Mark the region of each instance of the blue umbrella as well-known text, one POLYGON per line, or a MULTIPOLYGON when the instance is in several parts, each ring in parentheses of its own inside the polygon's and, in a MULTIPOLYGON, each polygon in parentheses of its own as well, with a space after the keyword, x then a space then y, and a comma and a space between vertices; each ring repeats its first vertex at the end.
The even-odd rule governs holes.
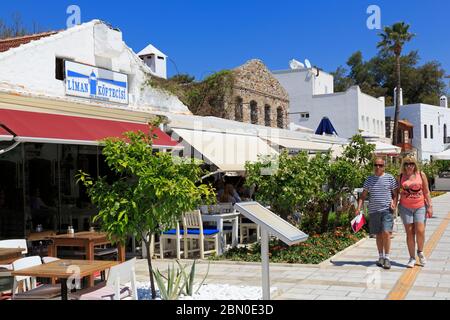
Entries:
POLYGON ((324 117, 321 121, 315 133, 318 135, 328 134, 331 135, 335 134, 338 135, 330 120, 326 117, 324 117))

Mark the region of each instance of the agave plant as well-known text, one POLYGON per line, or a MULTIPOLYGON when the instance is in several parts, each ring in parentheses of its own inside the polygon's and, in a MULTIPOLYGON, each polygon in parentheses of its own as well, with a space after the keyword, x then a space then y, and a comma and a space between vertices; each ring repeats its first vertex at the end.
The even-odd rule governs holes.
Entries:
POLYGON ((193 265, 192 265, 188 275, 187 271, 186 270, 186 266, 182 266, 180 262, 177 260, 178 264, 184 279, 184 283, 182 287, 184 288, 184 294, 188 296, 191 296, 198 293, 200 289, 204 283, 209 273, 210 263, 209 261, 207 271, 206 273, 194 294, 194 285, 195 271, 196 260, 194 260, 193 265))
POLYGON ((183 279, 183 273, 181 270, 177 269, 172 265, 172 269, 169 265, 168 270, 167 277, 164 276, 159 270, 153 271, 153 273, 159 289, 161 298, 164 300, 177 300, 183 291, 185 284, 181 284, 181 280, 183 279), (166 287, 165 280, 168 282, 166 287))

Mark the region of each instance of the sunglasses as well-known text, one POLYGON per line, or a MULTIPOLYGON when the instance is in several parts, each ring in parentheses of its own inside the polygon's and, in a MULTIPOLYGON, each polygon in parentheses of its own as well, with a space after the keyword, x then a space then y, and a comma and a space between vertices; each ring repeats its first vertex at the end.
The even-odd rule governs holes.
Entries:
POLYGON ((386 165, 380 164, 374 164, 374 167, 381 168, 382 168, 386 165))
POLYGON ((408 166, 415 166, 415 163, 405 163, 404 165, 405 167, 408 166))

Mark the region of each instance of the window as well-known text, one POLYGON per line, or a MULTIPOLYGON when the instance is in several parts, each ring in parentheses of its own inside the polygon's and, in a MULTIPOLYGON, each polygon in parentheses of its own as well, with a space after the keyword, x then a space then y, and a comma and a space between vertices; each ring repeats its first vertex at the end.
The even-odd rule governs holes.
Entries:
POLYGON ((56 57, 55 62, 55 79, 64 81, 63 80, 65 79, 65 74, 64 59, 56 57))
POLYGON ((265 105, 265 126, 266 126, 270 127, 271 125, 271 106, 269 105, 265 105))
POLYGON ((258 124, 258 112, 257 103, 255 101, 251 101, 250 104, 250 113, 251 123, 254 124, 258 124))
POLYGON ((433 139, 433 125, 430 125, 430 139, 433 139))
POLYGON ((424 138, 427 139, 427 125, 424 125, 424 138))
MULTIPOLYGON (((277 110, 277 127, 280 128, 284 128, 284 122, 283 111, 282 107, 278 107, 277 110)), ((309 115, 308 116, 309 118, 309 115)))
POLYGON ((238 121, 242 122, 243 120, 243 99, 240 97, 236 97, 235 100, 235 120, 238 121))
POLYGON ((164 57, 160 56, 156 57, 160 60, 164 60, 164 57))
POLYGON ((307 120, 311 117, 310 116, 309 112, 303 112, 301 113, 300 114, 300 120, 307 120))

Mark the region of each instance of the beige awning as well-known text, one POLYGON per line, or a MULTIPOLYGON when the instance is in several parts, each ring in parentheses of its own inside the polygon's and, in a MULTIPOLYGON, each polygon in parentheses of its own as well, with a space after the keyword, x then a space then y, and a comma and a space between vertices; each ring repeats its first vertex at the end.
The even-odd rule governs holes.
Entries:
MULTIPOLYGON (((275 155, 279 154, 264 141, 255 135, 251 135, 231 133, 194 130, 177 128, 173 128, 174 133, 181 137, 185 142, 191 146, 207 159, 206 163, 211 163, 215 165, 220 169, 224 171, 245 171, 245 162, 258 162, 258 156, 275 155)), ((185 155, 190 149, 185 144, 185 155)))
POLYGON ((327 143, 314 142, 306 140, 294 139, 285 138, 277 137, 267 137, 266 139, 272 143, 286 148, 295 150, 318 151, 328 151, 332 146, 331 144, 327 143))

